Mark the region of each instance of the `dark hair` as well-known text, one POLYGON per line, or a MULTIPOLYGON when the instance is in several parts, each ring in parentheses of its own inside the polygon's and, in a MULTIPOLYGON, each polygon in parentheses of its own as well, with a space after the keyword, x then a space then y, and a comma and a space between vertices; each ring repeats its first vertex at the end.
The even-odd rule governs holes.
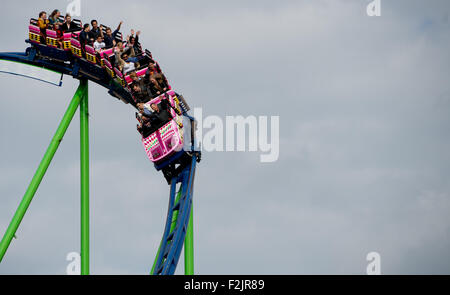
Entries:
POLYGON ((66 13, 65 18, 70 17, 72 16, 68 13, 66 13))
POLYGON ((60 10, 56 9, 51 13, 50 17, 52 18, 56 17, 55 16, 59 11, 60 10))
POLYGON ((91 24, 93 27, 94 22, 97 23, 98 23, 97 20, 93 20, 92 19, 91 24))
POLYGON ((43 11, 39 13, 39 17, 41 17, 45 14, 47 13, 44 11, 43 11))
POLYGON ((84 30, 89 27, 89 24, 84 24, 83 28, 84 30))

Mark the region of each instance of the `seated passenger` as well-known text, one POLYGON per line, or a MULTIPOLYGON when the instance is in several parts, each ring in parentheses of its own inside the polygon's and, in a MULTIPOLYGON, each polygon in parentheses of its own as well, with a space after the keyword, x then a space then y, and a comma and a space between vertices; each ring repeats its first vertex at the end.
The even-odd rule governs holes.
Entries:
POLYGON ((129 55, 126 53, 120 54, 120 50, 119 50, 116 48, 115 56, 117 65, 120 71, 125 75, 133 71, 135 71, 136 67, 135 63, 131 60, 129 59, 129 55))
POLYGON ((144 138, 149 136, 150 134, 154 132, 153 127, 152 125, 149 117, 142 117, 141 122, 138 124, 137 129, 141 134, 144 138))
POLYGON ((149 88, 154 97, 161 95, 164 91, 164 89, 162 88, 154 77, 151 77, 149 80, 149 88))
POLYGON ((89 24, 84 24, 83 29, 80 34, 80 42, 82 47, 87 46, 85 45, 89 43, 89 33, 91 30, 91 26, 90 28, 89 24))
POLYGON ((51 14, 49 18, 49 23, 52 25, 57 24, 61 24, 59 18, 61 14, 59 10, 55 9, 51 14))
POLYGON ((128 57, 135 57, 135 52, 133 47, 126 46, 125 47, 123 42, 117 42, 117 45, 115 47, 115 52, 117 52, 122 55, 127 52, 129 53, 128 57))
POLYGON ((104 49, 106 45, 105 44, 103 41, 103 39, 101 35, 98 35, 96 41, 94 43, 94 49, 98 52, 99 52, 103 49, 104 49))
POLYGON ((127 43, 125 47, 123 42, 118 42, 119 46, 121 46, 121 49, 122 55, 126 53, 127 53, 128 57, 126 61, 130 62, 139 63, 139 59, 136 55, 136 53, 134 49, 134 47, 127 43))
POLYGON ((139 112, 137 115, 137 119, 140 121, 140 125, 138 125, 138 130, 144 138, 147 137, 165 124, 172 119, 172 117, 169 111, 170 105, 168 101, 164 99, 158 104, 154 104, 156 103, 151 104, 151 110, 149 110, 145 107, 143 103, 138 103, 137 105, 139 112))
POLYGON ((46 12, 43 11, 39 13, 38 24, 39 27, 41 32, 41 42, 42 44, 46 44, 46 31, 48 27, 49 23, 49 19, 48 21, 46 12))
POLYGON ((105 48, 107 49, 112 48, 117 45, 115 40, 120 30, 121 26, 123 23, 123 21, 121 21, 119 25, 115 31, 113 33, 111 29, 111 28, 108 27, 106 30, 106 36, 104 36, 104 39, 106 47, 105 48))
POLYGON ((136 71, 134 71, 130 73, 130 77, 133 82, 141 82, 139 81, 144 80, 139 77, 137 75, 136 71))
POLYGON ((60 23, 55 23, 53 27, 53 28, 57 35, 58 48, 63 48, 63 34, 60 28, 60 23))
POLYGON ((98 26, 98 24, 97 20, 92 20, 91 22, 92 28, 89 33, 89 37, 91 42, 93 42, 97 40, 98 36, 103 35, 102 28, 98 26))
POLYGON ((141 48, 139 45, 139 37, 141 32, 139 30, 136 34, 136 36, 134 36, 135 34, 134 30, 131 30, 131 35, 127 37, 127 42, 129 47, 133 47, 134 50, 136 55, 140 55, 142 52, 141 48))
POLYGON ((141 134, 143 137, 147 137, 153 132, 154 132, 152 127, 150 118, 152 114, 152 110, 147 109, 144 104, 145 103, 137 103, 137 107, 140 113, 136 113, 136 118, 138 119, 139 123, 137 127, 137 129, 141 134))
POLYGON ((142 79, 141 81, 136 81, 132 83, 131 88, 133 92, 133 95, 136 101, 136 103, 144 103, 148 102, 151 98, 151 97, 145 84, 142 79))
POLYGON ((156 103, 151 104, 151 107, 153 111, 152 115, 150 117, 151 121, 154 120, 152 121, 162 124, 168 123, 167 122, 172 119, 172 117, 169 111, 170 106, 169 102, 165 99, 164 99, 158 104, 154 104, 156 103), (156 120, 152 118, 152 116, 156 117, 156 120))
POLYGON ((73 31, 77 29, 79 29, 79 27, 73 22, 70 14, 66 14, 65 19, 65 21, 61 27, 62 32, 69 32, 73 31))
POLYGON ((169 90, 169 86, 166 77, 161 73, 157 73, 148 77, 149 88, 150 90, 154 96, 158 96, 168 91, 169 90))
POLYGON ((155 79, 163 90, 165 92, 169 90, 169 86, 166 78, 164 74, 162 73, 157 73, 150 76, 153 77, 155 79))
POLYGON ((122 55, 123 65, 123 73, 126 75, 131 72, 134 71, 135 71, 136 67, 134 60, 133 61, 131 57, 130 59, 127 53, 125 53, 122 55))
POLYGON ((137 103, 138 111, 139 109, 139 114, 136 116, 139 118, 137 119, 142 118, 142 116, 150 117, 153 112, 153 110, 146 107, 145 103, 137 103))
POLYGON ((145 78, 144 78, 148 83, 149 81, 151 76, 157 73, 158 73, 158 71, 155 63, 150 62, 150 64, 149 64, 145 74, 145 78))

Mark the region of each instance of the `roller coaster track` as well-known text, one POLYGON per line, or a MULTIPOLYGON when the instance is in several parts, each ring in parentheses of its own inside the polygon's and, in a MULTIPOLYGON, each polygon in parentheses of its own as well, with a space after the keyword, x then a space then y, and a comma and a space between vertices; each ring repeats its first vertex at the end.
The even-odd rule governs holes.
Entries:
MULTIPOLYGON (((193 274, 192 208, 193 191, 196 167, 196 163, 200 161, 200 153, 195 151, 192 143, 191 151, 182 151, 177 153, 164 162, 155 166, 157 170, 161 170, 179 158, 189 159, 184 164, 177 168, 177 172, 172 178, 170 184, 170 191, 168 212, 163 235, 160 246, 151 271, 152 275, 174 275, 184 243, 189 247, 191 265, 186 266, 186 274, 193 274), (177 193, 177 184, 180 185, 177 193)), ((73 101, 78 96, 78 103, 83 100, 83 95, 87 96, 87 80, 91 81, 107 89, 110 95, 136 107, 131 94, 109 77, 105 71, 104 75, 98 72, 94 75, 89 73, 89 64, 83 59, 72 58, 68 61, 59 61, 50 59, 40 54, 40 49, 48 50, 40 45, 28 48, 25 53, 0 53, 0 60, 23 64, 48 70, 80 80, 80 86, 71 104, 75 105, 73 101)), ((13 224, 22 204, 25 200, 25 195, 0 245, 0 264, 17 229, 40 182, 39 181, 17 223, 13 224)), ((88 274, 89 256, 83 260, 83 241, 82 242, 81 261, 83 274, 88 274), (84 267, 87 270, 83 273, 83 262, 88 265, 84 267)), ((64 122, 62 122, 51 144, 56 141, 53 153, 55 152, 66 130, 61 131, 58 139, 58 132, 64 122)), ((191 123, 195 120, 184 111, 184 115, 190 119, 191 123)), ((51 156, 42 174, 41 180, 52 157, 51 156)), ((72 107, 71 117, 77 108, 72 107)), ((65 128, 70 124, 71 116, 65 128)), ((87 225, 82 221, 82 228, 87 225)), ((69 113, 70 107, 65 116, 69 113)))
POLYGON ((196 162, 196 155, 193 155, 191 162, 178 176, 172 178, 171 185, 168 213, 164 232, 160 247, 154 264, 151 273, 155 275, 166 275, 174 273, 182 250, 182 244, 185 239, 190 217, 192 206, 193 188, 195 176, 196 162), (176 191, 176 184, 181 184, 177 195, 176 191))

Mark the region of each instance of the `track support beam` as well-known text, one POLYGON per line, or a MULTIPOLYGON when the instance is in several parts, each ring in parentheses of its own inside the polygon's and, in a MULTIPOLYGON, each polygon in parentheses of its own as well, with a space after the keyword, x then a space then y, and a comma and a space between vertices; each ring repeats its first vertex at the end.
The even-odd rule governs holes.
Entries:
POLYGON ((194 275, 194 240, 193 219, 193 203, 192 205, 190 215, 189 223, 187 229, 185 240, 184 250, 185 256, 185 275, 194 275))
POLYGON ((80 104, 80 164, 81 202, 80 206, 81 214, 81 249, 80 253, 81 257, 81 275, 89 275, 90 269, 90 230, 89 221, 90 217, 89 194, 89 129, 88 84, 87 80, 82 80, 81 83, 84 87, 84 94, 80 104))
POLYGON ((2 261, 5 254, 10 245, 12 240, 15 236, 17 230, 43 178, 70 124, 84 94, 87 88, 87 83, 80 83, 80 84, 67 109, 44 156, 39 165, 37 170, 28 187, 17 210, 6 231, 0 243, 0 262, 2 261))

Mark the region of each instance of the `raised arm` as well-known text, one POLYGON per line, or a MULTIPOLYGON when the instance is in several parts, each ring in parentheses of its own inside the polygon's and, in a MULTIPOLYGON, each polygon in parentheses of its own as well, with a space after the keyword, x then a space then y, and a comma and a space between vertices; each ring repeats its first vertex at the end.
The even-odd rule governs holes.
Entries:
POLYGON ((116 30, 116 32, 119 32, 123 23, 123 21, 121 21, 118 26, 116 30))
POLYGON ((141 33, 141 31, 139 31, 136 33, 135 40, 135 44, 138 44, 139 42, 139 37, 141 33))

